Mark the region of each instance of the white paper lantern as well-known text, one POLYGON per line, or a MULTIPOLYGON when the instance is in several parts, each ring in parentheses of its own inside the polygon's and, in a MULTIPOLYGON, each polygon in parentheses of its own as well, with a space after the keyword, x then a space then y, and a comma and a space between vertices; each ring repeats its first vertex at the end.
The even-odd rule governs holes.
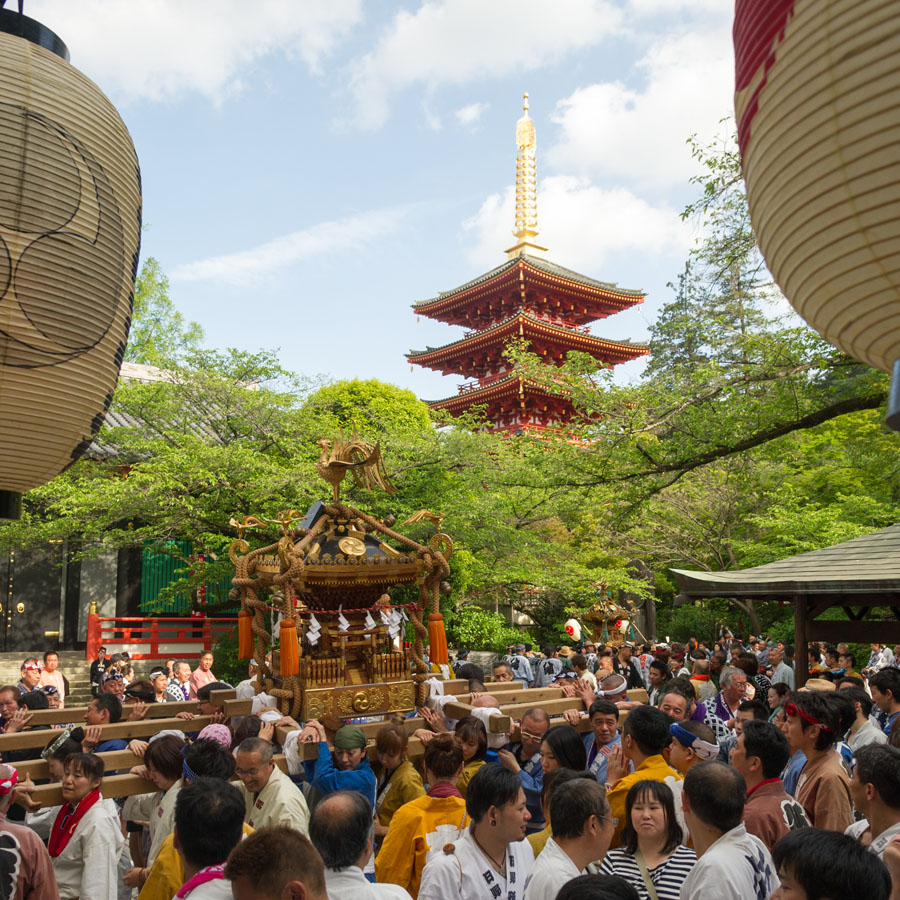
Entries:
POLYGON ((896 3, 840 0, 737 0, 734 30, 737 81, 735 103, 742 162, 754 230, 770 270, 794 309, 822 335, 852 357, 888 372, 900 361, 900 130, 900 17, 896 3))
POLYGON ((22 493, 53 478, 83 453, 100 428, 114 391, 128 336, 140 240, 141 199, 139 166, 128 131, 112 104, 91 81, 68 63, 66 47, 47 29, 14 11, 0 10, 0 439, 0 516, 16 517, 22 493))

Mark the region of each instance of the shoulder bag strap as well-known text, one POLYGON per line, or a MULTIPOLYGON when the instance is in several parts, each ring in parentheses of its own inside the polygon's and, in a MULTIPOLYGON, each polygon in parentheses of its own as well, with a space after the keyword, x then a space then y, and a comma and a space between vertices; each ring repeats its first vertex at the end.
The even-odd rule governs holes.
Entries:
POLYGON ((643 881, 648 893, 650 900, 659 900, 658 894, 650 877, 649 871, 640 849, 636 849, 634 856, 635 861, 639 869, 643 881))

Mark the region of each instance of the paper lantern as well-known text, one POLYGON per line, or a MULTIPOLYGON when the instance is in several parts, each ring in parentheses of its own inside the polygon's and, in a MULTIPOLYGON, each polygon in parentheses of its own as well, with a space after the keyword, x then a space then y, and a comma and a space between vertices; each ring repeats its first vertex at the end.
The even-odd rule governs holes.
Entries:
POLYGON ((564 628, 567 634, 576 642, 581 639, 581 627, 577 620, 573 619, 570 619, 566 621, 564 628))
POLYGON ((65 45, 43 26, 13 11, 0 9, 0 517, 16 517, 23 492, 48 481, 81 456, 99 430, 112 399, 127 340, 138 259, 141 219, 140 171, 131 138, 115 108, 91 81, 70 65, 65 45))
POLYGON ((821 335, 853 357, 887 372, 900 360, 900 132, 900 17, 895 4, 836 0, 737 0, 734 27, 736 66, 736 120, 752 222, 762 252, 772 274, 794 308, 821 335))

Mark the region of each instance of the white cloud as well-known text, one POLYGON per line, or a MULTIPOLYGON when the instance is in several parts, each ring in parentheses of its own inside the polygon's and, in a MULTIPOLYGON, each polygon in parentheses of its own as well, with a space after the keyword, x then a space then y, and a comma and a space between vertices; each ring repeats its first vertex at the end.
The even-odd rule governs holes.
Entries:
POLYGON ((458 123, 463 126, 471 126, 477 123, 488 108, 489 104, 481 102, 474 102, 456 110, 455 115, 458 123))
POLYGON ((313 72, 353 26, 362 20, 361 0, 290 0, 257 0, 252 5, 240 0, 127 0, 45 0, 40 9, 41 21, 59 35, 69 47, 72 63, 118 100, 147 99, 160 102, 187 92, 198 92, 217 102, 241 89, 241 78, 260 58, 278 51, 303 61, 313 72))
POLYGON ((435 132, 439 132, 442 128, 442 121, 440 116, 432 110, 431 106, 427 101, 423 101, 421 105, 426 125, 428 129, 435 132))
POLYGON ((278 270, 308 258, 334 252, 358 249, 394 231, 408 211, 410 207, 395 207, 366 212, 339 220, 319 223, 308 228, 279 237, 251 249, 208 258, 178 266, 171 274, 172 281, 219 281, 243 285, 251 284, 278 270))
POLYGON ((627 181, 647 188, 682 184, 697 171, 685 139, 695 132, 703 142, 710 142, 723 128, 717 123, 733 109, 733 57, 726 27, 718 27, 656 40, 636 66, 645 79, 644 88, 634 88, 617 81, 593 84, 579 89, 558 103, 553 120, 561 127, 561 137, 547 153, 547 161, 558 170, 627 181))
MULTIPOLYGON (((591 184, 587 179, 573 176, 553 176, 541 180, 538 195, 540 233, 534 242, 549 247, 548 257, 558 263, 603 277, 601 267, 609 264, 617 254, 643 251, 654 261, 665 256, 682 257, 693 242, 690 227, 684 224, 675 210, 664 204, 655 206, 624 188, 607 190, 591 184)), ((488 197, 474 217, 464 223, 464 229, 473 237, 468 254, 471 263, 480 267, 492 267, 503 262, 502 251, 516 243, 512 233, 514 218, 514 189, 510 186, 503 195, 496 194, 488 197)))
POLYGON ((356 122, 361 128, 378 128, 389 116, 391 95, 416 83, 432 87, 445 84, 460 85, 483 79, 507 76, 514 72, 526 73, 563 59, 567 53, 596 44, 619 31, 623 17, 622 10, 606 0, 568 0, 564 3, 551 3, 541 0, 430 0, 414 12, 399 11, 371 52, 364 55, 350 70, 351 89, 357 103, 356 122))

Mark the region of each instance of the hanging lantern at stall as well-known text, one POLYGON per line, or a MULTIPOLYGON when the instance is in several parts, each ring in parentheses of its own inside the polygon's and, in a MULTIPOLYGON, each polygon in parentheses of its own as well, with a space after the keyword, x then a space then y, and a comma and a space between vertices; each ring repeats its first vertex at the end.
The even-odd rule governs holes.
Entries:
POLYGON ((827 340, 853 357, 883 371, 895 370, 888 424, 900 429, 900 157, 896 149, 900 141, 900 21, 895 4, 836 0, 737 0, 733 33, 736 63, 736 121, 752 224, 768 268, 795 310, 827 340))
POLYGON ((51 31, 18 12, 0 9, 0 518, 17 518, 23 493, 53 478, 82 455, 98 432, 112 399, 127 341, 139 253, 141 218, 140 172, 132 141, 114 106, 93 83, 68 63, 68 49, 51 31))

